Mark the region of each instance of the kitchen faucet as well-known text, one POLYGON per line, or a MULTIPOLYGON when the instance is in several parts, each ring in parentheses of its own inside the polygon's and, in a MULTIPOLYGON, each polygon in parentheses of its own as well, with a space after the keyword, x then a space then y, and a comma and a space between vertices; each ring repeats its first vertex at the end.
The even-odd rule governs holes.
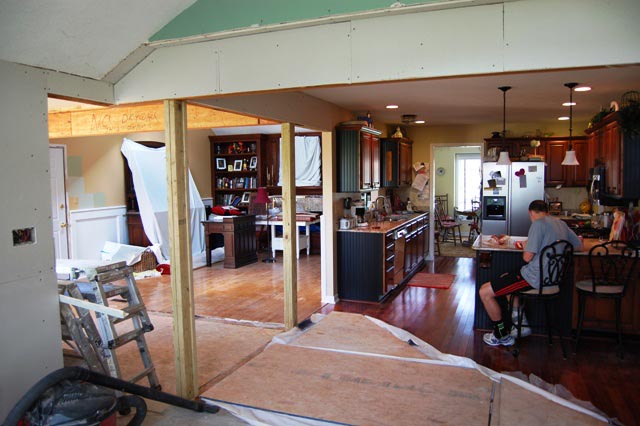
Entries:
POLYGON ((373 207, 376 212, 383 212, 383 216, 389 214, 390 206, 389 206, 387 198, 383 196, 378 196, 373 203, 373 207), (382 211, 379 207, 378 201, 382 199, 383 201, 383 206, 382 211))

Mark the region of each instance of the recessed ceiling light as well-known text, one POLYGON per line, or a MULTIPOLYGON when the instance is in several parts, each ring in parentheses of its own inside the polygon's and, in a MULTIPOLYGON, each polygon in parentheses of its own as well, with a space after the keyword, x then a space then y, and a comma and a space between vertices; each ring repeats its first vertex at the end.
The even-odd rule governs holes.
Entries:
POLYGON ((424 124, 425 122, 425 120, 417 120, 413 123, 418 124, 424 124))
POLYGON ((564 106, 575 106, 576 104, 576 102, 565 102, 561 105, 564 106))
POLYGON ((590 91, 592 87, 586 86, 575 87, 574 91, 581 92, 586 91, 590 91))
POLYGON ((391 105, 387 105, 386 108, 389 109, 397 109, 398 107, 398 105, 390 104, 391 105))
POLYGON ((569 120, 569 117, 565 116, 560 116, 562 117, 558 117, 558 120, 563 121, 569 120))

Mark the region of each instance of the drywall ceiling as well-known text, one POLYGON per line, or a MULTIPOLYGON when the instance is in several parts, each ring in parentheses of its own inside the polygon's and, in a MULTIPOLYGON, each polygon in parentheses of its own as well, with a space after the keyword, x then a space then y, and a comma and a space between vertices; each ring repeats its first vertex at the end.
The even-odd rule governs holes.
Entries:
POLYGON ((44 68, 99 80, 104 77, 184 9, 193 4, 195 0, 87 0, 79 1, 57 0, 0 0, 0 60, 44 68))

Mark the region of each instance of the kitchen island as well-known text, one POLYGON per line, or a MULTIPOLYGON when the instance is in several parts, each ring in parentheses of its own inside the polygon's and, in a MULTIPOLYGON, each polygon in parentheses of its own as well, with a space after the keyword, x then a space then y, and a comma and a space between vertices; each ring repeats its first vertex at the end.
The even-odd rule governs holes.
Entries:
POLYGON ((423 265, 429 249, 429 213, 415 213, 406 215, 393 215, 385 221, 373 222, 347 230, 339 230, 337 235, 338 277, 338 292, 340 299, 373 302, 379 302, 393 291, 406 283, 423 265))
MULTIPOLYGON (((504 272, 518 270, 525 263, 522 257, 523 250, 515 247, 516 241, 524 241, 527 237, 509 237, 505 243, 501 245, 491 240, 491 235, 479 235, 472 247, 476 253, 476 286, 474 322, 474 329, 483 330, 491 330, 493 326, 479 297, 478 290, 481 285, 504 272)), ((570 335, 571 329, 575 329, 577 324, 577 310, 578 302, 577 293, 574 289, 574 282, 590 278, 590 271, 588 261, 588 253, 591 248, 604 241, 595 238, 585 238, 582 251, 574 251, 574 261, 570 271, 568 283, 561 290, 558 310, 560 314, 559 324, 566 336, 570 335)), ((589 329, 607 332, 615 332, 615 321, 614 304, 611 300, 594 299, 590 298, 586 304, 584 325, 585 329, 589 329)), ((640 334, 640 312, 637 307, 640 306, 640 290, 637 279, 632 280, 622 301, 622 328, 624 333, 640 334)), ((542 304, 531 300, 527 306, 526 311, 527 317, 532 324, 544 324, 544 310, 542 304)), ((544 332, 542 328, 533 326, 533 331, 537 333, 544 332)))

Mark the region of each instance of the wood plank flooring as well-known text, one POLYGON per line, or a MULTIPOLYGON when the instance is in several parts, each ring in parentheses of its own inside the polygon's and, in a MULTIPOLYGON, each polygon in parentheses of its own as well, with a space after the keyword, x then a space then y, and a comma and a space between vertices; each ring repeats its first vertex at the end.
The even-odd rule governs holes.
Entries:
MULTIPOLYGON (((532 336, 524 339, 520 356, 516 359, 506 349, 488 347, 482 341, 482 332, 473 330, 475 279, 475 258, 438 257, 427 265, 427 271, 456 274, 456 280, 449 290, 409 287, 405 288, 394 297, 380 304, 345 302, 322 306, 320 300, 320 257, 302 255, 298 261, 298 309, 300 321, 314 312, 328 313, 332 310, 365 314, 382 320, 410 332, 443 352, 470 358, 496 371, 519 371, 527 375, 533 374, 550 383, 562 385, 579 399, 590 401, 607 415, 618 418, 625 425, 640 425, 640 361, 640 340, 625 339, 625 356, 622 361, 616 357, 613 339, 584 338, 579 353, 563 361, 558 342, 549 348, 544 337, 532 336)), ((283 324, 283 308, 282 256, 279 252, 277 264, 265 264, 260 262, 234 270, 222 268, 221 264, 194 270, 194 293, 197 315, 283 324)), ((171 312, 170 285, 168 277, 138 280, 145 303, 151 311, 171 312)))

